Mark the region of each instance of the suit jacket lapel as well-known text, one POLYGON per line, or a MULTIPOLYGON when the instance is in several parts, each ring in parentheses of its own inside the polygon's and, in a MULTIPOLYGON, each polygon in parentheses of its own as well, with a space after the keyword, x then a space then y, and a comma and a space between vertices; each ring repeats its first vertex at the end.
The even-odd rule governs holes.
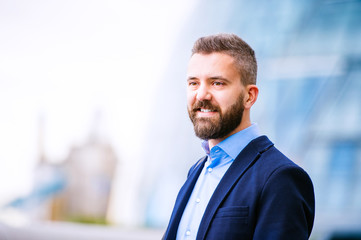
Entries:
POLYGON ((197 236, 197 239, 204 239, 211 222, 217 210, 224 199, 231 190, 233 186, 242 176, 248 168, 250 168, 263 152, 270 148, 273 144, 266 136, 262 136, 250 142, 241 152, 234 161, 225 174, 218 185, 209 202, 206 209, 202 219, 200 225, 197 236))
POLYGON ((180 190, 178 195, 176 201, 167 230, 163 238, 163 239, 167 239, 171 240, 176 239, 176 236, 178 228, 179 223, 190 196, 192 192, 196 182, 203 168, 205 161, 207 157, 203 157, 203 158, 199 160, 191 170, 190 169, 189 175, 186 181, 180 190))

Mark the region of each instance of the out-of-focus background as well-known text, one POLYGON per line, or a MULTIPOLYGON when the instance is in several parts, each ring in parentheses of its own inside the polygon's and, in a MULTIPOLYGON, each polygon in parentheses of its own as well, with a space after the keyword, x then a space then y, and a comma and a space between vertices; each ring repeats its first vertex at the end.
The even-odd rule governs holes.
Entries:
POLYGON ((49 1, 43 0, 1 0, 0 5, 0 240, 33 239, 160 239, 169 219, 177 192, 185 180, 188 169, 203 153, 186 114, 185 75, 192 44, 200 36, 230 31, 239 35, 255 49, 259 65, 258 83, 260 90, 259 100, 253 108, 252 118, 280 149, 308 172, 313 180, 316 194, 316 217, 312 239, 361 239, 361 0, 284 0, 280 1, 258 0, 251 1, 241 0, 124 1, 106 0, 49 1))

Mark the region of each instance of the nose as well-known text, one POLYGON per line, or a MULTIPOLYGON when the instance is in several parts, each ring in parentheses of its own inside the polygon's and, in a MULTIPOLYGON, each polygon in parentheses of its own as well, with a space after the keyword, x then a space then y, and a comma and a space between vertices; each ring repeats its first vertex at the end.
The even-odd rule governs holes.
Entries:
POLYGON ((197 90, 197 92, 196 97, 198 101, 209 100, 211 100, 211 93, 210 93, 208 88, 205 84, 201 84, 197 90))

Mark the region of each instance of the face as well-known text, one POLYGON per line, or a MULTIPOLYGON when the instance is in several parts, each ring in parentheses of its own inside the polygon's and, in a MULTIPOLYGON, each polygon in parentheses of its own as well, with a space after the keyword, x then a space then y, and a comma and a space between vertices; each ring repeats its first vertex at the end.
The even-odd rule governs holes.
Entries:
POLYGON ((239 130, 242 118, 244 107, 243 102, 245 89, 241 82, 240 75, 234 64, 234 58, 228 55, 221 53, 213 53, 209 54, 195 54, 191 57, 188 69, 187 105, 189 116, 193 124, 196 135, 202 139, 219 139, 228 137, 239 130))

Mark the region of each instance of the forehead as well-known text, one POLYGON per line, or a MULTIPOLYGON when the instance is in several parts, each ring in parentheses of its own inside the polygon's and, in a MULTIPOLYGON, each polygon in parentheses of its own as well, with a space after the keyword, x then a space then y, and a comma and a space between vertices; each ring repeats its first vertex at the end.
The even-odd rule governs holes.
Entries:
POLYGON ((224 53, 220 53, 216 52, 216 53, 205 54, 197 53, 192 56, 189 62, 188 69, 187 73, 188 77, 206 77, 219 76, 223 76, 228 78, 239 77, 239 73, 236 67, 234 58, 229 55, 224 53))

